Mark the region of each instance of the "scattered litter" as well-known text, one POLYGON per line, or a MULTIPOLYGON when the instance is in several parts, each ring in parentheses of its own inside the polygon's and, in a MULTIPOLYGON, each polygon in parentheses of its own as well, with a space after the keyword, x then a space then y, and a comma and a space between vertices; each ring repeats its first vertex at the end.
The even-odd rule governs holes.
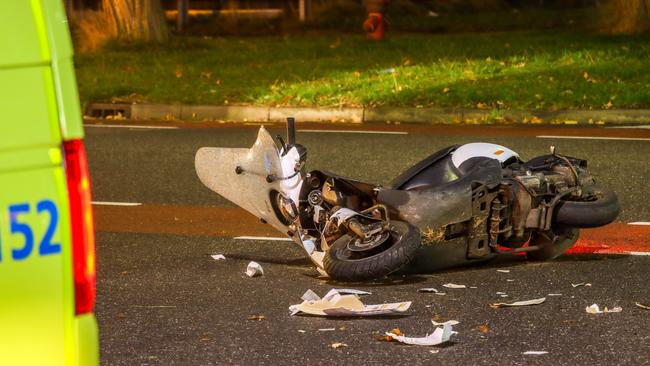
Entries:
POLYGON ((638 302, 635 302, 635 305, 640 308, 648 310, 650 310, 650 304, 642 304, 638 302))
POLYGON ((480 325, 476 328, 480 333, 487 334, 489 331, 489 327, 486 325, 480 325))
POLYGON ((508 295, 504 292, 499 292, 501 291, 497 292, 496 291, 496 295, 497 295, 503 298, 508 297, 508 295))
POLYGON ((437 289, 433 288, 421 288, 417 290, 419 291, 417 292, 425 293, 429 293, 433 292, 434 293, 438 293, 439 291, 437 289))
POLYGON ((590 287, 592 286, 591 283, 586 283, 582 282, 584 283, 571 284, 573 288, 576 288, 581 286, 590 287))
POLYGON ((364 305, 357 294, 341 294, 338 290, 334 289, 326 294, 323 298, 320 298, 309 289, 302 297, 304 301, 300 304, 292 305, 289 308, 291 315, 301 313, 313 315, 342 317, 357 316, 370 316, 402 313, 408 310, 411 305, 410 301, 406 302, 369 305, 364 305), (319 298, 314 298, 314 295, 319 298))
POLYGON ((497 272, 506 273, 510 273, 510 270, 498 269, 497 272))
POLYGON ((344 347, 348 347, 348 345, 344 343, 336 342, 338 343, 334 343, 330 346, 335 349, 336 349, 344 347))
POLYGON ((417 338, 413 337, 408 337, 401 335, 396 334, 392 332, 386 332, 386 335, 397 341, 407 344, 425 346, 432 346, 441 344, 449 341, 452 335, 458 333, 452 330, 452 326, 450 324, 446 324, 441 328, 435 328, 434 332, 424 337, 417 338))
POLYGON ((442 286, 444 287, 454 289, 463 289, 468 287, 466 285, 462 285, 450 283, 447 283, 442 286))
POLYGON ((444 292, 437 292, 433 294, 441 296, 443 296, 447 294, 444 292))
POLYGON ((558 293, 551 293, 546 296, 562 296, 562 294, 558 293))
POLYGON ((367 291, 352 289, 333 289, 324 296, 327 297, 332 291, 336 291, 340 294, 362 295, 370 295, 373 293, 367 291))
POLYGON ((306 331, 301 329, 299 329, 298 332, 301 333, 306 333, 306 331))
POLYGON ((262 276, 264 274, 262 266, 256 262, 252 261, 247 266, 246 274, 250 277, 262 276))
POLYGON ((438 326, 451 325, 451 326, 460 324, 459 323, 459 321, 455 320, 449 320, 445 322, 438 322, 434 320, 432 320, 432 322, 434 326, 438 326))
POLYGON ((334 331, 337 329, 335 328, 321 328, 317 330, 321 332, 330 331, 334 331))
POLYGON ((301 299, 305 301, 317 301, 321 299, 317 294, 310 289, 309 289, 302 295, 301 299))
POLYGON ((590 314, 614 313, 617 313, 622 311, 622 307, 618 306, 611 309, 609 309, 606 307, 602 310, 600 310, 599 306, 596 304, 592 304, 592 305, 585 308, 586 312, 590 314))
POLYGON ((222 254, 214 254, 216 255, 211 255, 211 257, 215 260, 224 260, 227 258, 222 254))
POLYGON ((491 304, 489 305, 493 308, 506 307, 527 306, 532 305, 537 305, 542 303, 545 302, 546 298, 544 297, 542 298, 523 301, 519 301, 511 303, 498 303, 491 304))
POLYGON ((548 354, 548 352, 546 351, 527 351, 522 354, 527 355, 541 355, 548 354))
POLYGON ((254 321, 261 321, 266 319, 267 318, 263 315, 250 315, 247 319, 247 320, 254 321))
POLYGON ((473 286, 468 287, 471 289, 476 289, 479 287, 473 286))
POLYGON ((430 350, 429 352, 433 354, 436 354, 440 352, 441 351, 437 349, 435 350, 430 350))
POLYGON ((513 282, 516 280, 512 279, 506 279, 507 282, 513 282))

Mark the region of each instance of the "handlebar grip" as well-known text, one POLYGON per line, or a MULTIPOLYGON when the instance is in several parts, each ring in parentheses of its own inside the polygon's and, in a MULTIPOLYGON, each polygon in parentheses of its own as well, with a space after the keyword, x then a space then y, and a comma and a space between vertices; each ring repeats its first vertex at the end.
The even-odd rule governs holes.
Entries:
POLYGON ((293 146, 291 145, 295 145, 296 141, 295 119, 295 118, 291 117, 287 117, 287 135, 288 145, 293 146))

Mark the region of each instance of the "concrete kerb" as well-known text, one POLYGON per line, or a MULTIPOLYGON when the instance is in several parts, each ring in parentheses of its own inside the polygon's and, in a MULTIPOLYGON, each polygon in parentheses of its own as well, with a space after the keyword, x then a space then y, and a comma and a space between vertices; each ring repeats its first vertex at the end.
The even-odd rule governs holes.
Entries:
POLYGON ((98 104, 88 104, 85 115, 107 115, 96 111, 123 110, 128 110, 127 117, 138 120, 167 120, 249 122, 283 122, 288 117, 294 117, 299 121, 322 122, 379 123, 391 122, 441 124, 556 124, 571 125, 629 125, 650 124, 650 110, 566 110, 562 111, 514 110, 494 110, 427 108, 392 107, 342 108, 274 107, 244 106, 229 106, 162 104, 98 104))

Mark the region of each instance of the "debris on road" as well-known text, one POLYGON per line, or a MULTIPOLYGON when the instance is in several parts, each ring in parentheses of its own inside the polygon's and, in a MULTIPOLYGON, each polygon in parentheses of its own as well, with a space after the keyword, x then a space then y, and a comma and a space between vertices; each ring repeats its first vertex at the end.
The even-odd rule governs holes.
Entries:
POLYGON ((318 329, 318 331, 323 332, 330 331, 334 331, 337 329, 335 328, 322 328, 318 329))
POLYGON ((439 291, 437 289, 433 288, 422 288, 418 289, 418 292, 423 293, 438 293, 439 291))
POLYGON ((450 320, 443 322, 438 322, 434 320, 431 320, 434 326, 440 326, 449 325, 453 326, 454 325, 458 325, 460 322, 456 320, 450 320))
POLYGON ((648 310, 650 310, 650 304, 642 304, 638 302, 635 302, 635 305, 640 308, 648 310))
POLYGON ((301 329, 297 330, 299 333, 306 333, 306 331, 301 329))
POLYGON ((468 287, 466 285, 462 285, 451 283, 445 283, 447 284, 443 284, 443 288, 444 287, 452 289, 463 289, 468 287))
POLYGON ((429 353, 436 354, 440 352, 441 351, 437 349, 435 350, 430 350, 429 353))
POLYGON ((403 335, 396 334, 392 332, 386 332, 386 335, 393 339, 402 343, 413 345, 426 346, 433 346, 441 344, 449 341, 452 335, 456 334, 458 333, 452 330, 452 326, 447 322, 442 328, 438 327, 434 330, 434 332, 424 337, 407 337, 403 335))
POLYGON ((250 277, 262 276, 264 274, 262 266, 256 262, 252 261, 247 266, 246 274, 250 277))
POLYGON ((498 269, 497 272, 504 273, 510 273, 510 270, 498 269))
POLYGON ((324 296, 327 297, 332 291, 336 291, 340 294, 362 295, 370 295, 373 293, 366 291, 354 289, 333 289, 324 296))
POLYGON ((513 282, 516 280, 512 279, 506 279, 507 282, 513 282))
POLYGON ((548 354, 548 352, 546 351, 527 351, 522 354, 527 355, 541 355, 548 354))
POLYGON ((323 316, 347 317, 356 316, 369 316, 384 315, 402 313, 408 310, 411 305, 411 301, 405 302, 370 305, 366 305, 359 299, 359 295, 355 294, 342 294, 335 289, 331 289, 323 298, 319 298, 313 291, 309 290, 303 295, 303 303, 289 306, 291 316, 300 313, 323 316))
POLYGON ((265 316, 260 314, 261 315, 250 315, 247 319, 247 320, 252 321, 262 321, 266 319, 266 317, 265 316))
POLYGON ((348 345, 344 343, 338 342, 336 343, 334 343, 330 346, 335 349, 346 347, 348 347, 348 345))
POLYGON ((590 314, 594 314, 613 313, 617 313, 622 311, 622 307, 618 306, 611 309, 609 309, 606 307, 602 310, 600 310, 599 306, 596 304, 592 304, 592 305, 585 308, 586 312, 590 314))
POLYGON ((504 292, 499 291, 495 293, 497 294, 495 295, 497 295, 503 298, 508 297, 508 295, 504 292))
POLYGON ((590 287, 593 285, 590 283, 586 283, 582 282, 584 283, 579 283, 575 284, 571 283, 572 287, 575 288, 583 286, 586 287, 590 287))
POLYGON ((222 254, 214 254, 216 255, 211 255, 211 257, 215 260, 224 260, 227 258, 222 254))
POLYGON ((547 294, 547 296, 562 296, 562 294, 558 293, 551 293, 547 294))
POLYGON ((542 296, 542 298, 523 301, 519 301, 511 303, 498 303, 490 304, 490 307, 494 308, 505 307, 513 307, 522 306, 537 305, 542 303, 545 302, 546 298, 542 296))
POLYGON ((489 327, 486 325, 479 325, 476 329, 481 333, 485 334, 489 333, 489 327))

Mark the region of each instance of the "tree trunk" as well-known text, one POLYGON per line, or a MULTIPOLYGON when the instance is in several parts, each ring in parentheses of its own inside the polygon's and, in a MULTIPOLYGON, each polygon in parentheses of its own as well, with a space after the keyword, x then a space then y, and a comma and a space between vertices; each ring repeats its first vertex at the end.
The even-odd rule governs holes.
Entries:
POLYGON ((650 0, 612 0, 613 12, 610 19, 608 19, 610 24, 609 29, 612 33, 640 33, 650 31, 650 0))
POLYGON ((168 33, 167 26, 160 2, 160 0, 102 0, 103 9, 107 18, 108 28, 106 31, 114 38, 130 41, 147 41, 162 42, 168 39, 168 33))

